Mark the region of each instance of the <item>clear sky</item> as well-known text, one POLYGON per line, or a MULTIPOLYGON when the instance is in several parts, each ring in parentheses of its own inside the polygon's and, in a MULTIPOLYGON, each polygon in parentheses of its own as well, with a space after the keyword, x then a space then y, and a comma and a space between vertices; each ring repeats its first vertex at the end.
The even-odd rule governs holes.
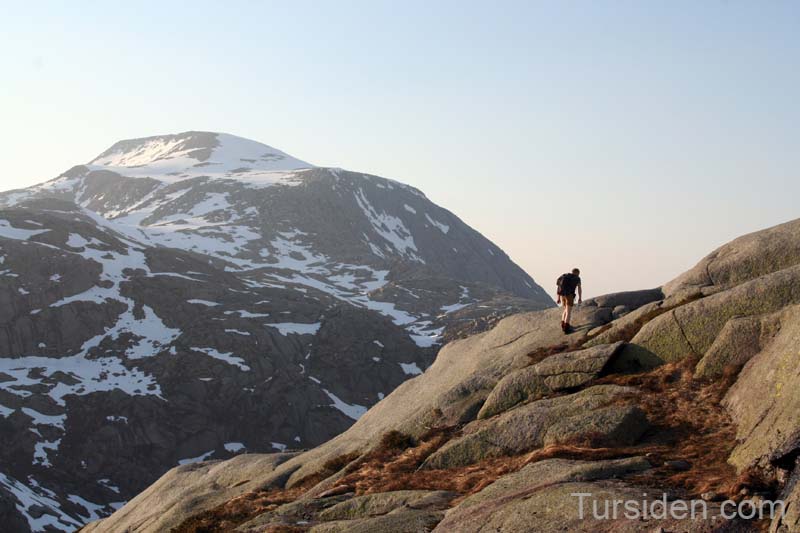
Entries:
POLYGON ((800 3, 791 1, 584 2, 352 1, 301 2, 7 2, 0 13, 0 149, 3 190, 51 179, 72 165, 87 162, 117 140, 194 129, 228 132, 264 142, 312 163, 373 173, 412 184, 497 243, 551 293, 558 274, 579 265, 587 294, 657 286, 685 270, 714 247, 738 235, 800 216, 800 3))

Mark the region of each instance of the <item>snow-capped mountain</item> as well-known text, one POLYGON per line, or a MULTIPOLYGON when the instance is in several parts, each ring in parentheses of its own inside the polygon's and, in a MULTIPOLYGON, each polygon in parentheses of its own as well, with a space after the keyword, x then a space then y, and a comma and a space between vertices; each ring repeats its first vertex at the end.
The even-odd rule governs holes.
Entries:
POLYGON ((395 387, 430 364, 442 339, 485 326, 503 314, 553 305, 545 292, 500 249, 414 188, 376 176, 311 165, 268 146, 227 134, 189 132, 118 142, 88 164, 77 166, 41 185, 0 195, 0 441, 0 514, 18 520, 20 530, 69 530, 111 511, 174 464, 249 452, 311 447, 339 433, 395 387))
POLYGON ((281 151, 258 142, 227 134, 204 132, 188 132, 180 134, 159 136, 122 141, 115 144, 87 165, 92 170, 108 170, 129 177, 150 177, 169 182, 200 176, 245 178, 254 179, 272 172, 310 168, 314 166, 290 156, 281 151))

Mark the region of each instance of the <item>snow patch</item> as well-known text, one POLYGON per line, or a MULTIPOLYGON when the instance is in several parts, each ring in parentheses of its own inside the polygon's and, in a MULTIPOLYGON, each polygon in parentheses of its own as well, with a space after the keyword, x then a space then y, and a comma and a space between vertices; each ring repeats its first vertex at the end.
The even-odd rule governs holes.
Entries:
POLYGON ((357 420, 366 413, 368 409, 367 407, 355 404, 348 404, 329 391, 323 388, 322 390, 333 402, 331 406, 340 411, 353 420, 357 420))
POLYGON ((220 305, 219 303, 200 299, 192 299, 187 301, 188 303, 202 305, 208 307, 215 307, 220 305))
POLYGON ((437 221, 432 218, 426 213, 425 216, 428 221, 434 226, 439 229, 442 233, 447 234, 449 231, 450 227, 447 225, 437 221))
POLYGON ((246 365, 244 360, 241 358, 233 356, 232 352, 223 353, 213 348, 205 348, 192 347, 191 350, 203 353, 215 359, 217 359, 239 368, 243 371, 249 371, 250 367, 246 365))
POLYGON ((193 464, 198 463, 204 461, 210 457, 214 454, 216 450, 211 450, 199 456, 195 457, 182 459, 178 461, 179 466, 180 465, 193 464))
POLYGON ((50 229, 38 230, 32 230, 14 227, 8 220, 0 219, 0 237, 15 240, 27 240, 34 236, 48 232, 50 229))
POLYGON ((321 323, 302 323, 286 322, 284 323, 268 323, 267 326, 278 329, 281 334, 285 336, 290 334, 309 335, 313 335, 317 333, 321 326, 321 323))
POLYGON ((243 443, 239 442, 229 442, 224 444, 224 449, 231 453, 237 453, 242 451, 246 449, 246 447, 243 443))
POLYGON ((400 218, 388 214, 384 212, 378 212, 369 201, 361 188, 354 194, 356 201, 375 231, 395 249, 400 254, 411 260, 424 263, 423 259, 417 255, 417 247, 411 234, 400 218))
POLYGON ((406 375, 418 375, 423 373, 422 370, 418 367, 416 363, 399 363, 399 364, 406 375))
POLYGON ((191 134, 174 136, 166 136, 144 139, 139 144, 127 149, 122 148, 98 157, 87 166, 91 169, 109 170, 128 177, 150 177, 166 183, 172 183, 187 179, 205 176, 211 179, 230 179, 243 180, 266 185, 284 182, 280 178, 286 171, 312 168, 310 164, 296 159, 281 151, 258 142, 227 134, 212 134, 217 142, 210 144, 211 151, 207 160, 201 161, 194 157, 191 134))

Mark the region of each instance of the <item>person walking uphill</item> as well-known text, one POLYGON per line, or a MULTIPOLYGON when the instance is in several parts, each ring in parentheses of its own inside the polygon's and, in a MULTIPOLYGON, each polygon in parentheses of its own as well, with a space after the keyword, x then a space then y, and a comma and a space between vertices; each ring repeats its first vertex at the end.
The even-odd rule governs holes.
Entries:
POLYGON ((571 273, 566 273, 560 276, 557 281, 557 303, 563 305, 564 309, 562 315, 561 327, 565 334, 572 332, 570 322, 572 310, 575 302, 576 291, 577 289, 578 303, 582 303, 582 289, 580 276, 580 269, 574 268, 571 273))

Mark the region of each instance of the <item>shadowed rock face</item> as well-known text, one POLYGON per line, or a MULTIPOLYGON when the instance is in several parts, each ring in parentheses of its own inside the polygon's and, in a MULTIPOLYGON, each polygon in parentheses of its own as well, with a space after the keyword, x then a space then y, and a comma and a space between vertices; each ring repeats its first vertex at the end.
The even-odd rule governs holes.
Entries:
POLYGON ((28 523, 38 519, 64 531, 111 512, 180 462, 228 458, 243 452, 273 452, 317 446, 344 431, 365 411, 405 381, 430 367, 442 338, 466 334, 511 313, 553 307, 545 292, 495 245, 415 189, 387 179, 336 169, 318 168, 265 145, 223 134, 191 132, 119 142, 94 160, 42 185, 0 195, 0 296, 0 474, 0 511, 28 523))
POLYGON ((731 456, 731 462, 740 469, 753 465, 765 466, 774 463, 791 467, 800 449, 800 375, 797 364, 800 353, 800 306, 786 307, 779 315, 764 317, 773 323, 774 335, 764 341, 760 334, 753 337, 762 339, 763 346, 747 363, 741 372, 738 380, 730 390, 724 400, 738 426, 738 445, 731 456))

